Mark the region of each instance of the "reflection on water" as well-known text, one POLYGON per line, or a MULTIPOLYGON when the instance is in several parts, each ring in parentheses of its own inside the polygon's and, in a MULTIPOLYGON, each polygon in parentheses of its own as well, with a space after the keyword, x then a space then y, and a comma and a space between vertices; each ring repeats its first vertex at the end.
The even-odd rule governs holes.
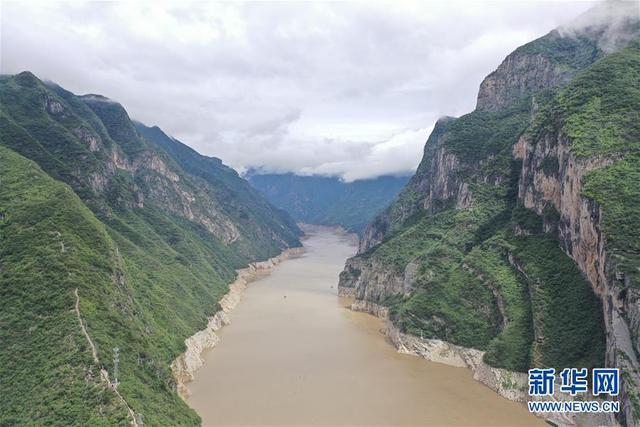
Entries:
POLYGON ((441 425, 539 425, 543 423, 528 413, 525 406, 504 399, 472 379, 471 371, 428 362, 413 356, 399 354, 380 332, 383 326, 380 320, 366 314, 352 312, 336 296, 337 278, 347 257, 356 249, 347 239, 325 230, 315 232, 305 243, 307 251, 304 256, 284 262, 268 275, 251 284, 242 301, 232 314, 232 323, 221 331, 221 344, 204 354, 206 362, 189 386, 193 394, 187 402, 202 416, 204 425, 441 425))

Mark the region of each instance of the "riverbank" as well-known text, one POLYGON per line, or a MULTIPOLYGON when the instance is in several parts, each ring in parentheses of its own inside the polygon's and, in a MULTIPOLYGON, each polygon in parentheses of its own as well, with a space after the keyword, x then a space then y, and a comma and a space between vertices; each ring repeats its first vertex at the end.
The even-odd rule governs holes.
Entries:
POLYGON ((205 426, 252 425, 366 425, 371 426, 468 425, 507 426, 542 425, 541 421, 527 412, 523 406, 501 398, 474 380, 468 370, 431 363, 398 352, 380 333, 385 322, 372 316, 347 309, 348 301, 336 297, 337 277, 347 259, 357 248, 343 235, 327 229, 317 229, 304 239, 305 255, 283 263, 245 291, 241 302, 233 312, 233 323, 217 332, 223 344, 203 353, 204 363, 188 386, 192 393, 187 402, 200 416, 205 426))
POLYGON ((215 333, 230 322, 229 314, 238 305, 245 290, 249 284, 263 275, 268 273, 277 265, 285 260, 302 255, 305 247, 287 249, 277 256, 264 261, 250 263, 248 267, 236 271, 237 275, 235 280, 229 286, 229 290, 219 302, 221 309, 210 317, 206 328, 197 332, 185 340, 186 350, 171 363, 171 370, 176 383, 176 389, 181 398, 186 400, 191 394, 186 384, 194 379, 194 372, 205 364, 202 355, 204 350, 215 347, 221 338, 215 333))
MULTIPOLYGON (((423 338, 401 332, 389 318, 388 308, 368 301, 354 300, 350 305, 351 310, 365 313, 381 319, 385 322, 385 334, 399 353, 416 356, 431 362, 439 363, 451 366, 470 369, 473 373, 473 379, 479 382, 504 398, 524 404, 529 400, 573 400, 568 394, 558 392, 547 398, 538 398, 532 399, 528 394, 528 374, 492 367, 483 361, 484 352, 476 349, 459 346, 442 340, 423 338)), ((535 415, 554 425, 561 426, 580 426, 584 425, 613 426, 619 425, 613 416, 608 414, 574 413, 535 413, 535 415)))

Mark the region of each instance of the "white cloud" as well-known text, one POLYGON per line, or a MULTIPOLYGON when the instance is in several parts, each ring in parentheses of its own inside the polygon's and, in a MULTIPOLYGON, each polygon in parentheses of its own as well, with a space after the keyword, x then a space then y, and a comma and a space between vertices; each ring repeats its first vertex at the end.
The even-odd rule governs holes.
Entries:
POLYGON ((27 69, 76 93, 99 93, 121 102, 133 117, 150 125, 156 125, 204 154, 218 156, 233 167, 339 175, 349 180, 389 173, 408 173, 418 164, 429 130, 440 115, 460 115, 474 108, 478 84, 514 48, 546 32, 589 8, 593 2, 459 1, 426 2, 235 3, 84 2, 1 2, 0 72, 13 74, 27 69))

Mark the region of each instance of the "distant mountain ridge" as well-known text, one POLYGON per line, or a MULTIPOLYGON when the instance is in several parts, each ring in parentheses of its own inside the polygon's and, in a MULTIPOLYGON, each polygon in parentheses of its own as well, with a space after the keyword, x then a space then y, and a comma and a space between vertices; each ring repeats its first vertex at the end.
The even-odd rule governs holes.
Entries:
POLYGON ((310 176, 303 176, 292 174, 258 174, 250 172, 247 176, 250 183, 257 189, 274 205, 286 211, 298 221, 305 223, 342 227, 347 230, 357 233, 361 233, 369 221, 392 202, 408 180, 408 177, 386 176, 350 182, 345 182, 336 177, 310 176))
POLYGON ((238 269, 251 262, 276 256, 286 248, 300 246, 301 231, 286 213, 273 207, 237 173, 217 159, 205 157, 155 128, 132 122, 122 105, 99 95, 77 96, 55 84, 43 82, 27 71, 13 76, 0 76, 0 343, 0 425, 198 425, 201 419, 178 397, 169 364, 185 349, 184 339, 206 326, 208 317, 219 310, 218 303, 238 269))

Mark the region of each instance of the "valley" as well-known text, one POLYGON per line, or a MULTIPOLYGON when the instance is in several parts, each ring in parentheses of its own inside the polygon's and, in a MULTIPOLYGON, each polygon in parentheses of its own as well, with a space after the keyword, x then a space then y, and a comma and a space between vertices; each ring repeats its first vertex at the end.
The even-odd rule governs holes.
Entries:
POLYGON ((382 176, 372 179, 344 182, 335 177, 311 176, 301 176, 290 174, 258 174, 251 171, 245 178, 275 206, 287 212, 297 221, 305 223, 340 227, 355 234, 361 234, 371 220, 392 202, 408 181, 408 177, 382 176))
POLYGON ((219 331, 220 343, 204 353, 205 364, 195 372, 194 381, 186 384, 192 393, 186 401, 202 418, 204 425, 373 425, 378 426, 444 425, 523 426, 544 425, 541 420, 528 413, 525 406, 502 398, 474 380, 468 370, 424 361, 415 356, 400 354, 384 335, 385 322, 367 314, 350 311, 350 299, 336 298, 337 275, 347 257, 357 249, 347 236, 324 227, 310 227, 304 240, 304 255, 284 261, 264 276, 252 282, 243 294, 241 303, 230 313, 231 323, 219 331))
MULTIPOLYGON (((640 425, 640 2, 612 0, 597 2, 560 26, 543 24, 516 45, 500 26, 475 34, 480 17, 453 38, 430 34, 440 10, 415 3, 416 10, 340 2, 299 9, 271 4, 229 4, 228 15, 206 2, 191 3, 184 9, 104 3, 30 11, 11 4, 16 19, 69 16, 69 23, 87 12, 87 25, 71 25, 63 50, 80 38, 102 55, 82 79, 61 74, 57 55, 33 55, 51 67, 8 54, 12 64, 0 79, 0 426, 181 426, 268 425, 457 426, 594 425, 631 427, 640 425), (128 52, 126 43, 95 42, 121 35, 103 20, 110 12, 117 25, 144 9, 129 38, 144 38, 137 52, 128 52), (600 403, 608 399, 616 410, 538 412, 527 403, 600 403), (125 97, 128 107, 104 95, 75 90, 89 88, 125 97), (596 371, 606 371, 608 392, 597 388, 596 371), (482 75, 467 70, 465 61, 478 62, 482 75), (484 61, 497 51, 502 57, 488 69, 484 61), (411 59, 402 66, 394 62, 396 53, 411 59), (324 64, 336 51, 342 54, 335 64, 324 64), (308 12, 311 26, 296 22, 308 12), (479 50, 489 39, 492 53, 479 50), (126 50, 122 63, 110 59, 126 50), (457 38, 473 40, 462 49, 457 38), (352 36, 355 46, 337 39, 352 36), (159 33, 142 37, 153 26, 159 33), (154 62, 169 54, 168 64, 154 62)), ((511 29, 538 22, 503 1, 515 22, 511 29)), ((469 18, 456 13, 450 24, 469 18)))

